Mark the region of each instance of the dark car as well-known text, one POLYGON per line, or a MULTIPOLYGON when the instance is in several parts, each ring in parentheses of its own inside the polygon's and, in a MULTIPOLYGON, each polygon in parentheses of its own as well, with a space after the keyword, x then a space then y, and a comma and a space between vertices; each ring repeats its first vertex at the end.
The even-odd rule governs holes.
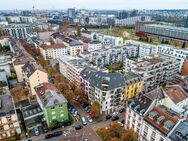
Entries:
POLYGON ((111 115, 107 115, 106 118, 106 120, 109 120, 111 117, 111 115))
POLYGON ((53 137, 53 134, 47 134, 45 137, 45 139, 48 139, 53 137))
POLYGON ((125 122, 125 120, 122 120, 121 123, 124 124, 125 122))
POLYGON ((75 130, 79 130, 83 128, 83 126, 79 124, 75 126, 75 130))
POLYGON ((63 131, 57 131, 53 133, 53 137, 59 136, 63 134, 63 131))
POLYGON ((85 108, 89 106, 86 102, 84 102, 81 104, 82 108, 85 108))
POLYGON ((114 121, 118 120, 119 118, 117 115, 116 116, 112 116, 111 120, 114 121))
POLYGON ((119 113, 123 113, 125 110, 126 109, 122 108, 119 110, 119 113))

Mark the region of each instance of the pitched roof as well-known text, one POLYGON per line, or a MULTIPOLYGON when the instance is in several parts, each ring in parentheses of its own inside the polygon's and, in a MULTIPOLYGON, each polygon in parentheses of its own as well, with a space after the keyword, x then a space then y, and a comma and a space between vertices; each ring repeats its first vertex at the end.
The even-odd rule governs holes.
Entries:
POLYGON ((19 54, 19 57, 18 55, 14 61, 13 60, 14 65, 18 65, 25 64, 29 61, 34 62, 35 61, 27 52, 23 51, 19 54))
POLYGON ((50 49, 56 49, 61 48, 65 48, 67 47, 63 44, 53 44, 51 45, 43 44, 42 43, 41 48, 45 50, 50 49))
POLYGON ((180 86, 176 85, 172 86, 168 86, 163 89, 166 94, 167 95, 168 95, 171 100, 176 104, 188 98, 188 97, 184 91, 180 86))
POLYGON ((151 125, 156 129, 162 133, 166 135, 168 134, 177 123, 180 118, 178 117, 180 116, 173 113, 172 115, 171 112, 168 112, 168 108, 167 108, 163 106, 162 107, 158 106, 159 107, 154 107, 144 118, 145 121, 151 125))
POLYGON ((46 73, 46 70, 45 70, 39 65, 35 62, 31 62, 29 61, 22 67, 23 71, 27 74, 27 77, 29 77, 37 70, 38 70, 42 71, 46 73))
POLYGON ((108 91, 109 90, 113 90, 113 89, 125 86, 125 79, 123 75, 117 72, 111 73, 104 72, 100 71, 96 71, 98 72, 91 73, 91 75, 89 79, 88 80, 91 84, 98 88, 102 90, 108 91))
POLYGON ((67 103, 67 100, 65 98, 53 84, 49 83, 43 83, 35 87, 35 89, 37 93, 37 95, 42 103, 44 107, 51 107, 56 105, 61 104, 67 103))

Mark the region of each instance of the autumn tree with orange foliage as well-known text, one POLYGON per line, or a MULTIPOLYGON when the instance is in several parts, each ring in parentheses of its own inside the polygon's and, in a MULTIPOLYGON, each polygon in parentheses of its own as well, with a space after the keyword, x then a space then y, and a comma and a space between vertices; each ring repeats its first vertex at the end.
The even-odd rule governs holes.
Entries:
POLYGON ((103 141, 138 141, 138 134, 132 130, 124 130, 124 128, 120 126, 120 124, 116 122, 112 122, 109 127, 110 128, 100 128, 96 130, 96 133, 100 136, 103 141))

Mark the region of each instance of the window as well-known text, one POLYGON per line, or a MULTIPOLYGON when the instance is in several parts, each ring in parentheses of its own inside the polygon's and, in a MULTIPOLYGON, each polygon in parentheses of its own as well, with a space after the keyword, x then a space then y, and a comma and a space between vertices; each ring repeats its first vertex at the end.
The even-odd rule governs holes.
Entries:
POLYGON ((56 116, 53 116, 52 118, 53 120, 56 119, 56 116))
POLYGON ((65 115, 63 114, 59 115, 62 117, 65 115))
POLYGON ((54 109, 54 107, 51 107, 51 109, 54 109))
POLYGON ((53 116, 55 113, 55 111, 53 111, 52 114, 53 116))

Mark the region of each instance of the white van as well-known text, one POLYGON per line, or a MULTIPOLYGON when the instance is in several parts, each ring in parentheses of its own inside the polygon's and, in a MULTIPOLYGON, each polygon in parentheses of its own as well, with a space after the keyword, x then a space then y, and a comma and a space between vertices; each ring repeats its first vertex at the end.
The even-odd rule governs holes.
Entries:
POLYGON ((87 125, 87 122, 85 117, 82 117, 82 122, 84 126, 87 125))

